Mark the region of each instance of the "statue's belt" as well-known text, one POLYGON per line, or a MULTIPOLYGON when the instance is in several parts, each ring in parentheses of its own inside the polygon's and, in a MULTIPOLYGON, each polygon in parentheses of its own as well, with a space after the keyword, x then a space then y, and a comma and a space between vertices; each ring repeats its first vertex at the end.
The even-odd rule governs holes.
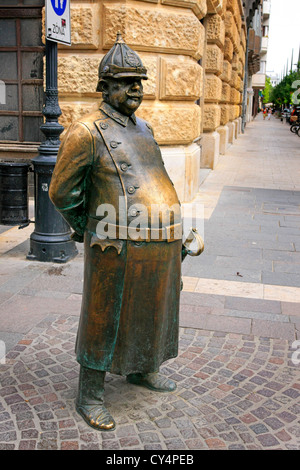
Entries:
POLYGON ((108 239, 137 241, 154 242, 173 242, 178 240, 182 240, 182 223, 180 223, 160 228, 127 226, 109 223, 95 218, 89 217, 86 228, 91 232, 97 236, 98 236, 99 240, 108 239))

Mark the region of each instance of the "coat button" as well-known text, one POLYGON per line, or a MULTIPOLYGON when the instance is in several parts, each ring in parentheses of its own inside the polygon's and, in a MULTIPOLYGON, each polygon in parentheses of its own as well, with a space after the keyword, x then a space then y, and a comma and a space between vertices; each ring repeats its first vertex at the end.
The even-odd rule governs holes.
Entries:
POLYGON ((132 209, 130 212, 130 216, 135 217, 138 215, 138 211, 136 209, 132 209))
POLYGON ((121 170, 125 172, 128 170, 128 165, 126 163, 122 163, 120 166, 121 170))
POLYGON ((135 187, 134 186, 130 186, 127 188, 127 192, 130 194, 133 194, 135 191, 135 187))
POLYGON ((108 124, 105 122, 101 122, 100 125, 101 129, 105 130, 106 129, 108 128, 108 124))
POLYGON ((114 141, 111 141, 110 144, 111 148, 117 148, 119 143, 114 141))

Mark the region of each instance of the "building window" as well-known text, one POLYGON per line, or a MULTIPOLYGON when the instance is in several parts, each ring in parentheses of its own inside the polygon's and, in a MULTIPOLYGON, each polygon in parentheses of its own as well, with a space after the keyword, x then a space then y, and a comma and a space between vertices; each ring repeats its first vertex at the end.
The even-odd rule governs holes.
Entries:
POLYGON ((5 85, 5 97, 0 103, 0 142, 16 142, 29 143, 40 142, 43 138, 40 128, 43 121, 42 110, 44 100, 43 83, 43 66, 44 46, 42 42, 42 12, 43 0, 0 0, 0 82, 5 85))
POLYGON ((261 61, 260 66, 260 73, 265 74, 266 72, 266 61, 261 61))

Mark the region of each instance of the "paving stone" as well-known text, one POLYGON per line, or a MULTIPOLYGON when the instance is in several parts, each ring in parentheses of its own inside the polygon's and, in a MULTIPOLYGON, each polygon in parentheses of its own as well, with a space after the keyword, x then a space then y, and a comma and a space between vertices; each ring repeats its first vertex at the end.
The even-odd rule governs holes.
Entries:
POLYGON ((258 439, 261 443, 263 447, 273 447, 279 444, 279 442, 273 435, 269 434, 265 434, 258 436, 258 439))

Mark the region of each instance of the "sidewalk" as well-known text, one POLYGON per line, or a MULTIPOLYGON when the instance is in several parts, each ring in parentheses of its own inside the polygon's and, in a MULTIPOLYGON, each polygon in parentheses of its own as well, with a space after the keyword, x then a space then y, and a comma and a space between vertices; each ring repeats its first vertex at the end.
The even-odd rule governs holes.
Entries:
POLYGON ((116 431, 105 433, 98 432, 87 426, 74 410, 79 365, 75 362, 74 347, 81 302, 83 262, 82 245, 78 244, 79 256, 65 265, 26 261, 32 225, 22 230, 0 226, 0 339, 6 347, 6 359, 0 367, 0 449, 123 450, 178 450, 187 451, 207 449, 300 449, 300 366, 295 361, 300 331, 300 139, 289 132, 289 127, 278 120, 264 121, 258 116, 220 160, 216 169, 208 174, 201 186, 195 202, 204 205, 204 226, 205 252, 198 258, 187 257, 183 264, 183 287, 180 316, 180 350, 177 358, 166 363, 161 371, 178 382, 177 391, 170 394, 159 394, 126 383, 125 378, 107 374, 106 404, 117 422, 116 431))

